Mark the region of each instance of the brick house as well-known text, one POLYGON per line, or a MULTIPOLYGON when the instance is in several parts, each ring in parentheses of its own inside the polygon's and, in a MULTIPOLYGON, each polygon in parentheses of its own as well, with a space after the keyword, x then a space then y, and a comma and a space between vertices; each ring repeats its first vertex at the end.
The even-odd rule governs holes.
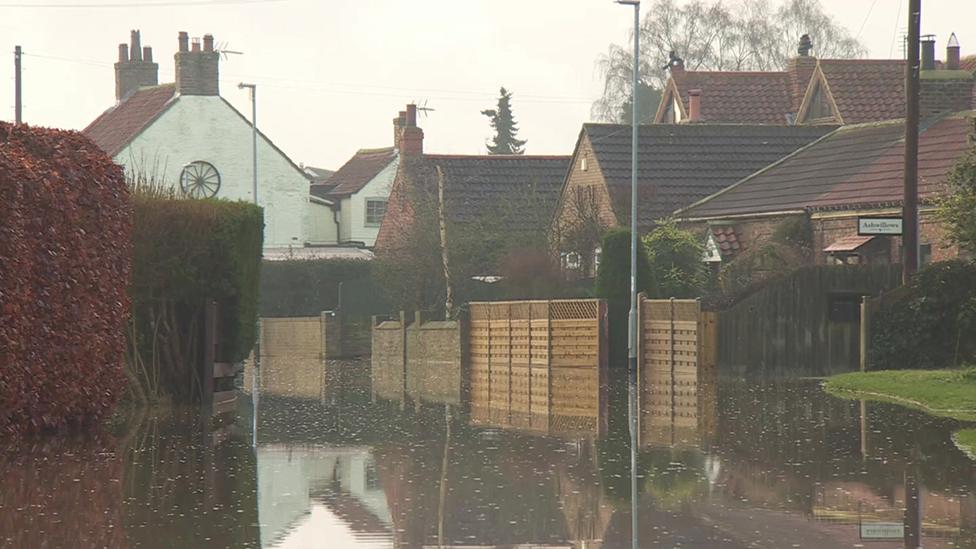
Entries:
MULTIPOLYGON (((682 222, 704 224, 711 228, 709 246, 724 260, 732 259, 740 251, 754 247, 771 238, 774 231, 787 219, 809 219, 815 263, 894 263, 901 257, 901 237, 858 236, 857 224, 858 216, 901 216, 904 166, 904 124, 903 119, 844 126, 775 163, 708 197, 678 211, 676 215, 682 222)), ((964 111, 926 122, 921 128, 919 140, 920 256, 923 263, 956 257, 960 250, 946 242, 944 228, 933 216, 935 199, 944 191, 945 176, 957 160, 971 148, 976 127, 973 111, 964 111)))
MULTIPOLYGON (((396 256, 421 240, 437 247, 441 245, 437 218, 442 214, 449 241, 500 219, 505 219, 508 242, 517 242, 536 226, 545 227, 552 215, 570 160, 567 156, 502 155, 449 155, 425 153, 423 149, 423 132, 416 124, 416 109, 408 106, 400 136, 400 158, 386 210, 375 244, 376 255, 396 256)), ((476 249, 468 250, 475 255, 491 255, 493 250, 480 249, 496 244, 471 238, 476 249)))
MULTIPOLYGON (((652 229, 656 221, 725 187, 829 133, 833 127, 813 126, 809 127, 731 124, 687 124, 675 125, 655 124, 641 126, 639 131, 638 198, 638 228, 643 233, 652 229)), ((598 261, 600 239, 606 228, 630 225, 631 130, 629 125, 603 124, 584 124, 578 138, 570 166, 562 186, 551 229, 552 244, 560 253, 565 268, 585 277, 593 275, 598 261)))
MULTIPOLYGON (((810 54, 814 46, 805 34, 800 40, 797 57, 790 59, 784 71, 747 72, 735 71, 689 71, 680 59, 673 59, 669 66, 670 72, 654 122, 668 124, 695 122, 808 125, 813 124, 842 125, 896 119, 905 116, 905 61, 898 59, 818 59, 810 54)), ((959 45, 954 35, 949 39, 944 62, 935 59, 935 40, 928 38, 923 42, 923 115, 942 109, 944 99, 929 106, 924 98, 948 95, 958 99, 964 97, 958 90, 968 86, 976 69, 976 55, 960 59, 959 45)), ((957 103, 950 111, 970 109, 971 101, 957 103)))
MULTIPOLYGON (((210 34, 192 42, 186 32, 179 33, 178 50, 175 54, 175 82, 158 85, 158 65, 153 61, 151 48, 141 46, 139 31, 132 31, 130 44, 119 44, 119 60, 115 65, 115 104, 94 120, 82 132, 127 170, 130 178, 151 180, 190 196, 253 201, 252 144, 251 122, 219 95, 218 68, 220 53, 214 49, 214 39, 210 34)), ((304 246, 310 239, 309 210, 329 209, 326 203, 310 201, 307 174, 263 134, 258 132, 259 201, 265 212, 265 240, 266 254, 273 250, 304 246)))

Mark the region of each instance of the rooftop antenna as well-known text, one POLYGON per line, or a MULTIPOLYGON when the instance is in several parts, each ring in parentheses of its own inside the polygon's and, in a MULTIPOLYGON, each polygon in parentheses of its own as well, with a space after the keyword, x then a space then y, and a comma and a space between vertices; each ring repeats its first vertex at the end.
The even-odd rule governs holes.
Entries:
POLYGON ((230 43, 224 42, 220 42, 215 49, 221 57, 222 59, 227 60, 229 55, 243 55, 244 52, 227 49, 229 44, 230 43))
MULTIPOLYGON (((428 101, 426 98, 421 105, 418 105, 417 110, 419 112, 426 118, 429 112, 433 112, 437 109, 428 106, 428 101)), ((414 105, 419 103, 417 101, 413 101, 414 105)))

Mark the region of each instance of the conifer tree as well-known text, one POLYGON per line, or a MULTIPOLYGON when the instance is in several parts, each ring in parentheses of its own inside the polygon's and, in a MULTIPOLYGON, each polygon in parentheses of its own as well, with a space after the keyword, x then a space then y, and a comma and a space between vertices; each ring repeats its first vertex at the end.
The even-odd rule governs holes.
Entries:
POLYGON ((517 139, 518 128, 511 109, 511 93, 502 86, 496 109, 487 109, 480 112, 489 118, 491 126, 495 131, 495 135, 490 144, 486 145, 489 154, 523 154, 526 141, 517 139))

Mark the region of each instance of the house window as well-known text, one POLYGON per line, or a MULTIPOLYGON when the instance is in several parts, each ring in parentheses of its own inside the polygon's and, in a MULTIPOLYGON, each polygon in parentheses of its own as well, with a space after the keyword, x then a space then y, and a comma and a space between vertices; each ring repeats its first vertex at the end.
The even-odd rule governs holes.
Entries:
POLYGON ((566 253, 561 253, 562 259, 563 268, 567 270, 579 270, 581 266, 581 257, 579 253, 575 252, 570 252, 566 253))
POLYGON ((594 276, 598 272, 600 265, 602 257, 602 247, 595 247, 593 254, 593 270, 594 276))
POLYGON ((387 200, 383 199, 366 199, 365 205, 366 209, 365 216, 365 226, 377 227, 380 225, 387 209, 387 200))
POLYGON ((583 156, 580 163, 581 171, 587 171, 588 169, 588 160, 586 156, 583 156))

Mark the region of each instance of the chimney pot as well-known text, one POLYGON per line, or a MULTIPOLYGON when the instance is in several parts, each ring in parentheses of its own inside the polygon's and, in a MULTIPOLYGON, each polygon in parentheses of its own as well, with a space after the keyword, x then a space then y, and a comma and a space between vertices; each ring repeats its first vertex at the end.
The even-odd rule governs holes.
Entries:
POLYGON ((933 35, 923 35, 920 40, 921 46, 921 70, 935 70, 935 40, 933 35))
POLYGON ((191 51, 194 52, 200 52, 201 50, 201 43, 199 38, 193 38, 191 42, 191 51))
POLYGON ((689 97, 689 122, 696 122, 700 121, 700 105, 701 89, 693 89, 688 91, 689 97))
POLYGON ((212 34, 206 34, 203 38, 204 51, 209 52, 214 52, 214 38, 212 34))
POLYGON ((960 48, 958 40, 954 32, 953 34, 952 32, 947 43, 946 62, 946 68, 949 70, 960 70, 960 48))
POLYGON ((123 43, 119 45, 119 54, 118 63, 125 63, 129 61, 128 45, 123 43))
POLYGON ((406 107, 406 120, 405 127, 417 127, 417 108, 416 104, 408 104, 406 107))
POLYGON ((813 48, 813 44, 809 34, 803 34, 800 38, 797 51, 798 55, 802 57, 806 57, 810 55, 810 53, 813 48))
POLYGON ((153 62, 152 48, 148 46, 143 46, 143 58, 144 62, 151 63, 153 62))
POLYGON ((178 51, 183 52, 189 52, 189 37, 187 32, 181 31, 178 38, 179 43, 179 47, 178 51))
POLYGON ((131 61, 142 61, 142 49, 141 44, 140 31, 136 30, 132 30, 130 33, 131 43, 131 61))

